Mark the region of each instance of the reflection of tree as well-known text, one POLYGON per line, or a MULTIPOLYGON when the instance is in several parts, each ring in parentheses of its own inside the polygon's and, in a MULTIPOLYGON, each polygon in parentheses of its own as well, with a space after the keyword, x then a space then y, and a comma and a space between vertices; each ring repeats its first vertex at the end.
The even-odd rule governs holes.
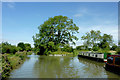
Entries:
POLYGON ((64 72, 64 67, 65 65, 69 65, 70 60, 69 56, 68 58, 66 57, 67 58, 61 57, 47 56, 40 56, 39 60, 35 63, 34 68, 34 74, 35 74, 39 75, 36 77, 38 77, 42 78, 40 77, 45 78, 57 78, 58 77, 59 78, 64 76, 66 74, 62 73, 64 72))
POLYGON ((90 76, 99 77, 106 73, 105 69, 103 68, 104 64, 105 63, 102 63, 90 60, 82 58, 78 58, 80 63, 81 63, 85 64, 84 69, 85 73, 88 73, 89 76, 92 77, 90 76))
POLYGON ((104 63, 102 62, 98 62, 91 60, 79 57, 78 56, 79 62, 89 65, 90 64, 92 64, 98 66, 99 66, 103 67, 104 63))
POLYGON ((73 57, 65 56, 58 57, 54 56, 56 57, 52 56, 40 56, 38 61, 36 61, 34 66, 33 71, 34 71, 33 74, 34 75, 38 78, 107 78, 111 77, 109 75, 113 76, 111 74, 107 73, 107 72, 103 67, 104 63, 101 63, 97 62, 82 58, 73 57))
POLYGON ((108 80, 111 78, 111 79, 115 78, 119 80, 120 79, 120 75, 109 71, 106 71, 106 74, 109 79, 108 80))

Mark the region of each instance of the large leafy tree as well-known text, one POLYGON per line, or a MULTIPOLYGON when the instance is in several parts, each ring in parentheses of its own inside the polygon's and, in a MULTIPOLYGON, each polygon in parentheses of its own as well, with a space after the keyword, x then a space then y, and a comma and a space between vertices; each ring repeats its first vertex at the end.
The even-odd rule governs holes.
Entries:
POLYGON ((68 44, 64 45, 64 47, 62 49, 62 51, 69 52, 73 52, 73 50, 72 46, 71 46, 68 44))
POLYGON ((68 43, 71 42, 74 44, 76 43, 74 41, 78 39, 74 34, 79 31, 77 30, 79 29, 73 22, 73 20, 68 18, 69 17, 63 16, 59 15, 61 16, 54 16, 52 19, 52 17, 50 18, 41 25, 38 27, 39 31, 39 33, 34 36, 33 37, 35 47, 37 52, 41 54, 47 54, 46 51, 47 53, 50 48, 48 47, 51 46, 51 50, 50 51, 58 50, 57 49, 58 47, 63 46, 66 44, 70 44, 68 43))
POLYGON ((113 39, 112 35, 104 34, 102 35, 104 36, 101 36, 101 32, 99 30, 97 31, 91 30, 91 31, 86 33, 86 35, 84 35, 80 38, 83 40, 84 40, 84 45, 92 48, 92 50, 97 51, 101 48, 101 49, 108 50, 110 49, 110 47, 113 43, 113 39))
POLYGON ((99 30, 97 31, 91 30, 91 31, 86 33, 86 35, 84 35, 80 38, 83 40, 84 40, 84 45, 89 47, 93 47, 92 48, 99 43, 99 42, 101 38, 101 34, 100 36, 101 32, 99 30))
POLYGON ((23 44, 25 45, 25 50, 27 51, 31 51, 32 47, 31 49, 31 44, 27 43, 23 44))
POLYGON ((112 35, 104 34, 101 39, 99 47, 103 49, 109 50, 110 48, 111 45, 112 47, 113 43, 113 39, 112 35))
POLYGON ((118 47, 116 44, 113 44, 111 48, 111 50, 112 50, 116 51, 118 47))
POLYGON ((76 46, 76 49, 79 50, 88 50, 88 47, 84 45, 80 45, 82 46, 76 46))
POLYGON ((23 42, 19 42, 21 43, 18 43, 17 47, 19 47, 20 51, 24 51, 26 48, 24 43, 23 42))
POLYGON ((11 51, 11 44, 10 44, 7 42, 2 42, 1 46, 2 44, 2 53, 10 53, 11 51))

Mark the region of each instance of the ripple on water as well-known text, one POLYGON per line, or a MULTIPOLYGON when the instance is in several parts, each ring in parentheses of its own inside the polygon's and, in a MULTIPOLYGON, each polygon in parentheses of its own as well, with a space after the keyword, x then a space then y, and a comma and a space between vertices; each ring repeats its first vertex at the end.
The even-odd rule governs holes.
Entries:
POLYGON ((87 59, 75 57, 63 56, 44 56, 32 55, 28 55, 29 59, 28 59, 18 68, 12 71, 10 75, 11 78, 120 78, 120 76, 116 74, 106 71, 103 67, 104 63, 100 63, 95 61, 92 61, 87 59))

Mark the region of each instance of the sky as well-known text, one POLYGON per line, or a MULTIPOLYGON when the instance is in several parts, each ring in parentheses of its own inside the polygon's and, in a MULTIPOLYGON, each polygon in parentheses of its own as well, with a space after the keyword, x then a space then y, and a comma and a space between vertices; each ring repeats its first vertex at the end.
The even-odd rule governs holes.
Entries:
POLYGON ((34 42, 33 41, 32 36, 38 33, 38 26, 44 23, 44 21, 48 20, 48 18, 60 15, 66 16, 72 19, 73 19, 73 21, 79 28, 79 33, 75 35, 79 38, 79 39, 73 47, 77 46, 82 45, 83 41, 81 40, 81 36, 85 35, 85 33, 90 31, 91 30, 100 30, 103 36, 104 33, 109 34, 113 36, 114 42, 116 45, 118 42, 118 3, 116 2, 3 2, 2 5, 2 39, 4 42, 6 41, 12 44, 12 45, 16 45, 20 42, 29 43, 33 46, 34 42))
POLYGON ((29 2, 27 1, 32 2, 119 2, 119 0, 0 0, 3 2, 29 2))

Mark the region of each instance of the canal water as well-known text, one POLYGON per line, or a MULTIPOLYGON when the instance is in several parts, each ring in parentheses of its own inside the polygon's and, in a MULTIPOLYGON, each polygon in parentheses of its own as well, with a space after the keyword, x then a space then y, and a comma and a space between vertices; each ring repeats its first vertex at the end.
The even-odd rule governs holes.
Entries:
POLYGON ((32 55, 28 55, 28 59, 26 59, 26 61, 16 69, 12 70, 10 74, 10 78, 120 78, 120 75, 115 74, 111 72, 107 71, 103 68, 104 64, 105 63, 101 63, 94 61, 93 61, 86 59, 82 58, 75 56, 77 57, 69 56, 44 56, 32 55))

